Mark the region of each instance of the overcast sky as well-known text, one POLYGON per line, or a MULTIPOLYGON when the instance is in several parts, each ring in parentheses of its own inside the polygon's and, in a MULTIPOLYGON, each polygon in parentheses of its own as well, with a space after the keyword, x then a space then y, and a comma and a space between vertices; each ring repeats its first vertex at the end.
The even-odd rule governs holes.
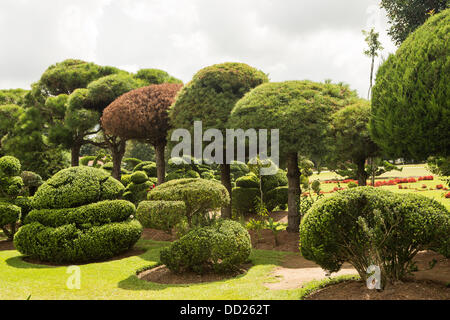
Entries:
POLYGON ((380 33, 380 39, 384 47, 383 56, 395 52, 396 48, 385 32, 388 27, 385 14, 379 7, 379 0, 175 0, 0 0, 0 88, 29 88, 31 83, 37 81, 48 66, 68 58, 76 58, 94 62, 103 65, 111 65, 133 72, 141 68, 157 68, 165 70, 187 83, 201 67, 228 61, 244 62, 269 74, 271 81, 304 80, 322 81, 328 79, 349 83, 363 97, 367 96, 371 60, 363 55, 365 44, 361 30, 375 27, 380 33))

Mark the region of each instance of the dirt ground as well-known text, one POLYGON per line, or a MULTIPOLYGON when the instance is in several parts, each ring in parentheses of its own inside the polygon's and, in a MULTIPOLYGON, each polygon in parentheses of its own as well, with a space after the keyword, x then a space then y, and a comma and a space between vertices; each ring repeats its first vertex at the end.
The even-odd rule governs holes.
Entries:
POLYGON ((151 282, 163 284, 190 284, 210 282, 220 281, 228 279, 233 278, 239 275, 245 274, 251 266, 250 264, 243 266, 239 272, 232 274, 216 274, 211 272, 201 275, 191 272, 184 272, 181 274, 176 274, 172 272, 164 265, 142 272, 137 276, 141 279, 151 282))
POLYGON ((388 286, 383 291, 371 290, 367 289, 366 284, 361 281, 349 281, 333 285, 317 291, 305 299, 308 300, 450 300, 450 288, 446 288, 442 283, 435 282, 427 280, 415 280, 417 281, 401 282, 388 286))

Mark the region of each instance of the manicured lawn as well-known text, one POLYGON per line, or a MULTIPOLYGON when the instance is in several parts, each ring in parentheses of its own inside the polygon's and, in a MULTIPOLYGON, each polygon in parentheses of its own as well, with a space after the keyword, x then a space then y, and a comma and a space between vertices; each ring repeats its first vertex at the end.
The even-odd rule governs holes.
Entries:
POLYGON ((264 282, 278 281, 270 274, 273 269, 282 262, 283 257, 291 253, 273 251, 253 250, 251 258, 254 265, 246 274, 233 279, 205 284, 183 285, 166 285, 150 283, 139 279, 134 275, 137 269, 157 263, 160 249, 169 243, 140 240, 136 246, 147 250, 144 254, 113 261, 81 265, 81 290, 71 290, 66 287, 66 283, 70 274, 67 274, 67 267, 56 267, 35 265, 22 261, 20 253, 14 250, 6 251, 0 251, 0 299, 27 299, 31 294, 31 299, 176 299, 298 299, 303 295, 304 289, 284 290, 270 290, 263 286, 264 282))

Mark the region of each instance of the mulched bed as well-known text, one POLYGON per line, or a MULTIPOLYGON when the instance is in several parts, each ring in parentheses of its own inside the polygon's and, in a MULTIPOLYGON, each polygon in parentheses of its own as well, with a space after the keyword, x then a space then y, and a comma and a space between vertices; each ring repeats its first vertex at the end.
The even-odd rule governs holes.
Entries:
POLYGON ((306 300, 450 300, 450 288, 447 288, 444 284, 427 280, 416 280, 418 281, 401 282, 388 286, 382 291, 372 290, 367 289, 366 284, 361 281, 348 281, 328 286, 313 293, 306 297, 306 300))
POLYGON ((16 250, 15 249, 13 242, 11 241, 2 240, 1 242, 0 240, 0 251, 12 250, 16 250))
POLYGON ((138 278, 146 281, 155 283, 164 284, 192 284, 213 282, 231 279, 244 274, 251 268, 252 264, 247 264, 242 266, 238 272, 229 274, 217 274, 212 271, 201 275, 197 274, 193 272, 185 272, 178 274, 172 272, 164 265, 159 266, 142 272, 138 274, 138 278))

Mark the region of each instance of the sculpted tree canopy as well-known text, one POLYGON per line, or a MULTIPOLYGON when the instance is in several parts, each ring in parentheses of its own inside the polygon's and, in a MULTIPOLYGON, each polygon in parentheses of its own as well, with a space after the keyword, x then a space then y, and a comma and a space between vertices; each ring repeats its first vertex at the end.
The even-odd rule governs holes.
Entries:
POLYGON ((123 95, 117 99, 104 110, 101 122, 106 133, 126 139, 146 140, 155 147, 158 172, 158 183, 160 184, 164 182, 165 171, 164 150, 167 143, 167 133, 170 128, 168 116, 168 109, 172 104, 177 93, 182 88, 182 84, 167 84, 153 85, 134 90, 123 95))
POLYGON ((231 113, 230 126, 245 129, 279 129, 279 143, 281 159, 287 162, 288 174, 288 232, 299 232, 300 217, 299 204, 301 191, 300 184, 299 155, 307 157, 325 153, 331 132, 331 118, 332 114, 352 103, 357 97, 356 93, 350 90, 347 86, 328 83, 316 83, 308 81, 288 81, 279 83, 269 83, 263 84, 252 90, 238 102, 231 113))
POLYGON ((411 158, 418 160, 423 160, 432 155, 450 156, 450 109, 449 105, 450 87, 450 61, 449 57, 450 21, 450 8, 432 17, 405 40, 395 54, 390 56, 386 62, 379 68, 373 90, 372 105, 372 116, 370 120, 370 132, 373 139, 389 156, 411 158))
POLYGON ((42 74, 40 81, 47 96, 49 95, 70 94, 78 88, 86 88, 89 83, 102 77, 112 74, 121 73, 119 69, 113 67, 96 65, 96 64, 74 59, 69 59, 51 66, 42 74))
POLYGON ((166 72, 162 70, 156 69, 141 69, 136 73, 135 78, 138 79, 145 81, 150 85, 151 84, 157 84, 170 83, 183 84, 182 81, 172 76, 166 72))
MULTIPOLYGON (((228 127, 228 122, 231 111, 235 105, 247 92, 263 83, 268 82, 268 78, 266 74, 246 64, 240 63, 224 63, 207 67, 199 71, 187 85, 181 90, 169 112, 172 125, 175 128, 181 128, 193 131, 195 121, 202 121, 203 131, 211 128, 221 130, 225 137, 225 131, 228 127)), ((227 164, 221 164, 221 179, 223 184, 231 195, 231 187, 230 166, 227 164)), ((231 206, 229 206, 222 211, 222 215, 227 218, 231 218, 231 206)))

